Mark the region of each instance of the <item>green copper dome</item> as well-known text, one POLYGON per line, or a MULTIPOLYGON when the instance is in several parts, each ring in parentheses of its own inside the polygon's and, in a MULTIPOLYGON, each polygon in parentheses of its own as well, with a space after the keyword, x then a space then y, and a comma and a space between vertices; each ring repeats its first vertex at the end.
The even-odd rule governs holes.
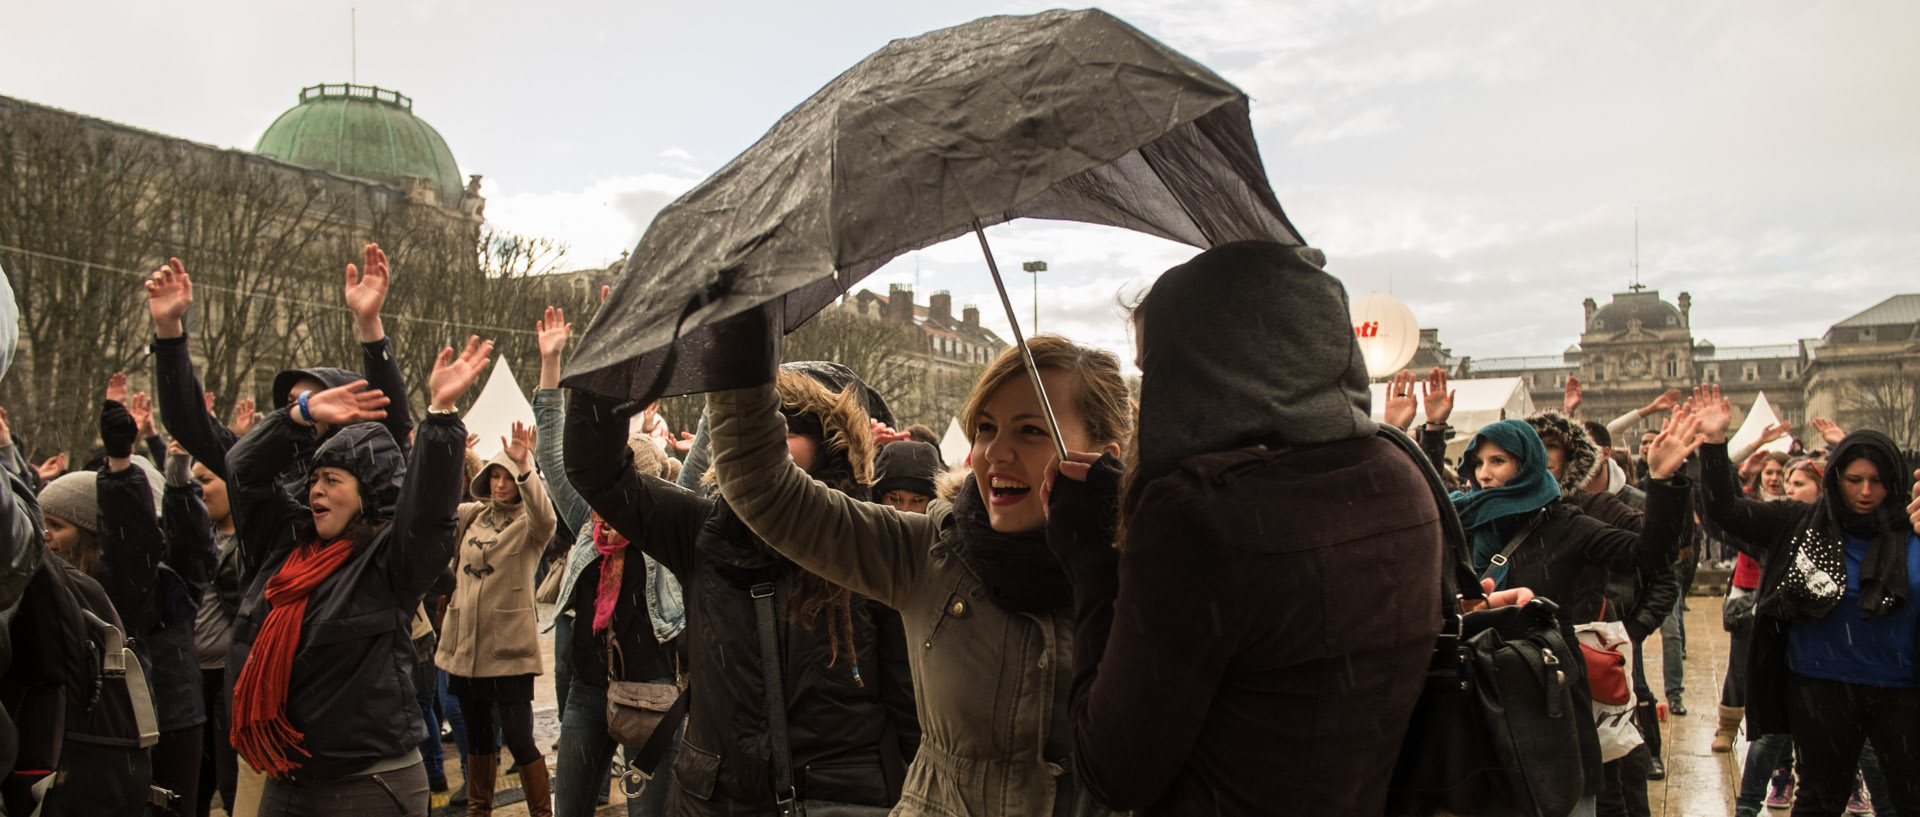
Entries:
POLYGON ((412 99, 395 91, 360 85, 315 85, 301 90, 300 103, 277 118, 261 137, 253 152, 305 166, 388 183, 407 190, 411 178, 429 179, 442 207, 457 207, 463 188, 458 166, 444 139, 426 122, 412 115, 412 99))

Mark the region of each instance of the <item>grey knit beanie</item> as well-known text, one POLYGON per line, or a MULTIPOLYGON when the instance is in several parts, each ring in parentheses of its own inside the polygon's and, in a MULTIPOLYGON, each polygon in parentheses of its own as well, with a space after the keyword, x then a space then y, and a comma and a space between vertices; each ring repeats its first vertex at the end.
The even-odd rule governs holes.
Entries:
POLYGON ((79 471, 66 474, 47 484, 41 491, 38 498, 43 516, 57 517, 91 533, 98 533, 98 512, 96 484, 99 475, 91 471, 79 471))

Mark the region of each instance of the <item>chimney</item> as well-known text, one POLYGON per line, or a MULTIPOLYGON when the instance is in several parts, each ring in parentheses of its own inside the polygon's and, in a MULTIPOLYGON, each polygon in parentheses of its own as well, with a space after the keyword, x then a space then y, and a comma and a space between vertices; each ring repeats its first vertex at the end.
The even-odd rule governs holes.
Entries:
POLYGON ((1438 334, 1439 330, 1436 328, 1422 328, 1420 331, 1420 344, 1427 344, 1438 345, 1438 334))
POLYGON ((1678 296, 1677 301, 1681 316, 1681 321, 1682 327, 1690 327, 1690 308, 1691 300, 1689 292, 1683 292, 1678 296))
POLYGON ((886 319, 894 322, 909 325, 913 324, 913 291, 909 288, 899 284, 890 284, 888 309, 886 319))
POLYGON ((1597 310, 1597 303, 1590 297, 1583 300, 1584 316, 1584 323, 1590 326, 1594 315, 1597 310))
POLYGON ((951 303, 952 299, 949 291, 941 290, 933 293, 929 299, 930 317, 943 324, 951 323, 952 319, 951 303))
POLYGON ((975 328, 979 328, 979 308, 975 305, 966 305, 963 309, 963 321, 966 326, 975 328))

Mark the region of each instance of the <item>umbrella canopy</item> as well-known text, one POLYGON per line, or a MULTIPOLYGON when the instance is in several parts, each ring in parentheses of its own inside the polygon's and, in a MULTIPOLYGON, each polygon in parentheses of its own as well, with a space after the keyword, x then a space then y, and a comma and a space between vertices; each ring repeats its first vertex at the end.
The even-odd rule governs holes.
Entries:
POLYGON ((568 366, 566 385, 614 396, 647 398, 728 388, 729 369, 710 329, 720 321, 752 311, 743 321, 791 331, 892 257, 1017 217, 1072 220, 1127 228, 1204 248, 1244 238, 1301 244, 1268 184, 1254 143, 1246 95, 1218 75, 1102 11, 1084 10, 986 18, 890 44, 839 76, 779 120, 761 140, 657 215, 568 366))

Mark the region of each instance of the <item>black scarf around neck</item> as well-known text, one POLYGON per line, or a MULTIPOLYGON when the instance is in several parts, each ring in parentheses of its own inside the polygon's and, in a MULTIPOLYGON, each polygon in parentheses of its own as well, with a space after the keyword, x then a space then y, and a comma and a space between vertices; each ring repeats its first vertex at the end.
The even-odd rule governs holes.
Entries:
POLYGON ((994 602, 1008 612, 1040 614, 1073 609, 1073 588, 1058 560, 1047 546, 1044 528, 1024 532, 1006 533, 993 530, 973 476, 968 476, 954 500, 954 513, 962 535, 958 552, 965 563, 982 581, 994 602))

